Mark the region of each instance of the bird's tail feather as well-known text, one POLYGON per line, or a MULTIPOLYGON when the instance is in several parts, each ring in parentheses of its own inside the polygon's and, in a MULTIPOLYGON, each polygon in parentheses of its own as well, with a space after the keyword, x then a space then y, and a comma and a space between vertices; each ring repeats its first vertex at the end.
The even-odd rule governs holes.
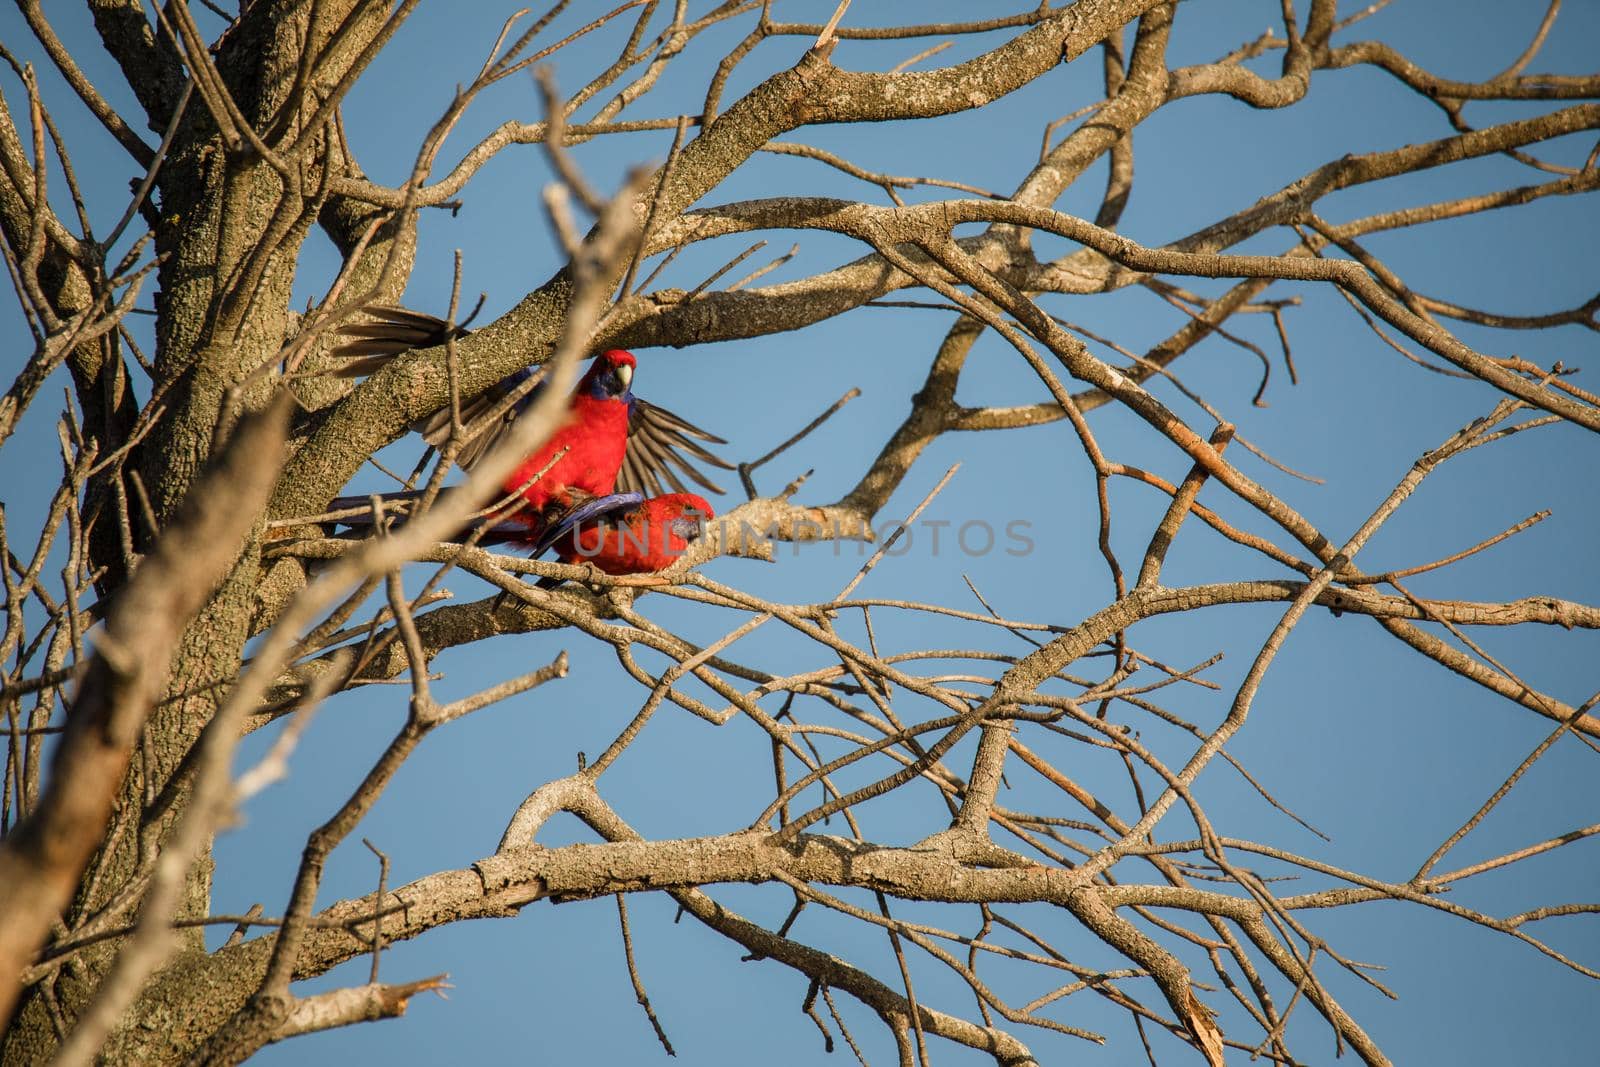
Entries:
MULTIPOLYGON (((338 516, 327 521, 355 530, 370 530, 378 525, 378 510, 371 505, 374 496, 381 502, 384 522, 392 529, 405 525, 410 519, 417 503, 425 493, 420 490, 404 490, 376 494, 341 496, 330 501, 325 514, 338 516)), ((462 539, 469 533, 477 531, 477 543, 486 546, 529 542, 533 532, 526 523, 504 522, 490 525, 469 521, 457 532, 457 539, 462 539)))

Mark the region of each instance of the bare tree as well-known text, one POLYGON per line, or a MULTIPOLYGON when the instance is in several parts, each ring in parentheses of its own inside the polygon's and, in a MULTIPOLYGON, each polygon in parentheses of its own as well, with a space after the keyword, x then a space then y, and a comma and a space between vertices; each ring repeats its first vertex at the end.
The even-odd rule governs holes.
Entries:
POLYGON ((1149 1055, 1300 1062, 1290 1045, 1324 1038, 1376 1065, 1390 1060, 1334 992, 1340 970, 1382 989, 1376 976, 1318 933, 1314 915, 1382 899, 1476 923, 1591 979, 1600 972, 1538 935, 1542 921, 1600 910, 1541 884, 1542 903, 1514 915, 1487 913, 1448 890, 1594 836, 1593 821, 1462 866, 1448 859, 1549 750, 1600 739, 1592 707, 1543 692, 1473 638, 1482 627, 1600 628, 1600 609, 1532 589, 1509 602, 1422 597, 1406 583, 1503 542, 1547 517, 1543 512, 1474 545, 1440 527, 1432 554, 1380 574, 1358 565, 1360 551, 1440 465, 1531 430, 1591 457, 1600 399, 1545 351, 1556 327, 1596 331, 1600 300, 1525 316, 1420 293, 1368 248, 1371 236, 1596 190, 1599 148, 1576 167, 1551 162, 1556 142, 1600 127, 1600 76, 1527 74, 1558 18, 1557 0, 1504 72, 1478 83, 1440 77, 1361 31, 1383 2, 1342 14, 1322 0, 1209 63, 1174 67, 1168 45, 1191 12, 1158 0, 1045 2, 963 23, 859 27, 843 2, 826 25, 783 23, 771 0, 621 4, 562 37, 564 0, 534 21, 513 14, 419 145, 407 180, 391 186, 367 178, 345 137, 340 106, 417 6, 415 0, 255 0, 238 8, 89 0, 95 27, 126 85, 96 85, 39 0, 16 5, 75 100, 45 100, 34 70, 5 49, 15 79, 0 102, 0 234, 33 349, 0 404, 1 447, 64 367, 59 488, 38 516, 0 515, 5 604, 0 700, 8 730, 0 854, 0 1001, 6 1062, 237 1062, 286 1037, 397 1015, 445 977, 380 978, 384 947, 469 919, 513 916, 531 902, 615 896, 632 987, 666 1051, 673 1051, 636 966, 626 896, 659 892, 728 941, 799 976, 822 1043, 871 1044, 846 1019, 875 1015, 905 1063, 927 1063, 945 1041, 1018 1065, 1104 1035, 1062 1020, 1062 1007, 1093 999, 1131 1020, 1149 1055), (841 405, 738 470, 746 496, 667 573, 629 579, 488 550, 456 532, 557 424, 580 358, 606 347, 680 346, 789 332, 857 311, 950 319, 904 421, 882 427, 854 488, 833 502, 807 502, 803 478, 764 496, 755 477, 841 405), (1310 612, 1359 617, 1538 724, 1544 735, 1403 881, 1341 866, 1213 821, 1196 782, 1239 772, 1271 807, 1295 819, 1230 752, 1286 639, 1310 612), (411 881, 371 893, 319 904, 323 867, 431 731, 567 674, 564 652, 454 701, 434 696, 434 659, 493 636, 545 631, 608 648, 640 694, 633 721, 572 775, 531 785, 491 855, 411 881), (1271 458, 1173 370, 1208 337, 1275 361, 1247 335, 1266 322, 1291 376, 1295 306, 1305 292, 1343 301, 1432 388, 1469 382, 1483 415, 1420 454, 1398 481, 1362 482, 1370 515, 1353 530, 1322 527, 1245 470, 1271 458), (862 587, 894 542, 884 511, 930 445, 1066 420, 1092 473, 1104 590, 1095 611, 1029 622, 1004 615, 1004 589, 967 606, 873 597, 862 587), (1174 101, 1214 94, 1260 109, 1296 108, 1332 70, 1370 67, 1441 115, 1428 140, 1362 155, 1328 143, 1325 164, 1192 232, 1144 245, 1117 232, 1134 183, 1133 131, 1174 101), (397 303, 416 264, 419 217, 471 195, 473 176, 511 145, 543 144, 556 177, 543 199, 567 265, 484 328, 396 358, 357 383, 338 374, 338 335, 371 305, 397 303), (211 841, 245 799, 285 772, 311 711, 340 693, 391 680, 409 687, 406 723, 307 843, 280 909, 213 914, 211 841), (787 135, 829 123, 889 123, 887 137, 921 138, 934 118, 990 106, 1073 62, 1103 70, 1103 95, 1038 117, 1039 161, 1002 193, 944 178, 881 174, 787 135), (643 837, 607 799, 607 772, 658 716, 684 712, 718 728, 742 719, 772 785, 759 797, 729 786, 720 834, 643 837), (328 503, 374 455, 440 409, 451 427, 409 523, 338 537, 328 503), (719 555, 771 556, 773 541, 879 541, 851 581, 800 604, 764 599, 696 569, 719 555), (591 33, 619 33, 622 49, 576 90, 542 77, 543 119, 509 119, 463 152, 448 137, 481 95, 591 33), (1236 685, 1208 679, 1217 657, 1170 667, 1139 624, 1172 614, 1210 642, 1221 605, 1282 605, 1236 685), (455 493, 438 493, 469 433, 460 410, 512 371, 543 363, 553 385, 455 493), (1487 192, 1334 219, 1333 194, 1499 156, 1528 174, 1487 192), (803 157, 861 182, 862 199, 794 196, 716 203, 716 190, 761 152, 803 157), (1061 317, 1061 302, 1133 288, 1163 303, 1171 335, 1138 352, 1061 317), (968 355, 983 335, 1001 338, 1043 386, 1037 403, 975 408, 957 398, 968 355), (125 206, 84 202, 71 166, 84 108, 142 174, 125 206), (774 285, 744 236, 779 230, 824 231, 859 244, 858 256, 774 285), (581 173, 568 145, 664 130, 674 138, 664 161, 624 176, 581 173), (1229 575, 1203 584, 1165 585, 1166 556, 1180 535, 1230 541, 1229 575), (631 119, 667 69, 691 66, 705 90, 698 113, 631 119), (1100 446, 1096 411, 1131 417, 1171 470, 1134 467, 1100 446), (691 287, 652 287, 680 249, 719 238, 732 240, 726 265, 691 287), (290 306, 296 271, 319 228, 343 262, 305 312, 290 306), (793 900, 782 924, 753 922, 716 897, 726 883, 766 883, 793 900), (1131 556, 1112 534, 1123 483, 1166 501, 1131 556), (889 969, 853 958, 801 913, 832 912, 893 950, 889 969), (718 641, 691 641, 650 616, 665 597, 697 606, 724 627, 718 641), (874 806, 891 793, 942 829, 905 838, 874 829, 874 806), (1056 210, 1065 192, 1103 160, 1109 177, 1093 221, 1056 210), (309 996, 293 984, 370 954, 368 983, 309 996), (788 635, 786 662, 741 657, 736 643, 762 626, 788 635), (236 779, 229 768, 241 735, 271 726, 269 755, 236 779), (581 822, 595 843, 545 848, 539 834, 561 813, 581 822), (1002 804, 1006 775, 1054 791, 1038 808, 1002 804), (440 606, 452 575, 491 582, 498 595, 440 606), (834 61, 842 43, 877 42, 880 68, 855 70, 834 61), (987 34, 983 50, 953 66, 932 65, 947 41, 987 34), (918 645, 919 626, 961 625, 969 648, 918 645), (1210 694, 1204 726, 1171 709, 1179 690, 1210 694), (725 93, 737 68, 767 61, 763 76, 737 100, 725 93), (128 317, 153 288, 153 350, 128 317), (729 25, 749 31, 725 56, 698 46, 729 25), (926 994, 933 973, 970 990, 971 1002, 926 994), (1524 104, 1513 119, 1476 121, 1492 101, 1524 104), (223 948, 206 949, 205 926, 237 927, 223 948), (546 591, 525 576, 578 579, 546 591))

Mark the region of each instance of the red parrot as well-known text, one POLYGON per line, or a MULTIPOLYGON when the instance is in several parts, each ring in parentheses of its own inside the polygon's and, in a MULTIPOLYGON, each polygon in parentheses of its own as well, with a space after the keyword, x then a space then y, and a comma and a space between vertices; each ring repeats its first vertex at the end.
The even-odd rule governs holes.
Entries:
MULTIPOLYGON (((608 575, 646 574, 666 569, 676 562, 700 536, 705 522, 715 514, 707 500, 693 493, 676 493, 646 498, 636 491, 596 497, 570 487, 554 495, 540 514, 525 522, 500 522, 477 532, 478 544, 532 544, 531 559, 553 549, 560 562, 571 564, 589 563, 608 575)), ((422 494, 414 491, 381 495, 395 524, 405 523, 412 502, 422 494)), ((373 512, 358 510, 368 502, 362 498, 348 497, 340 500, 356 513, 338 520, 340 524, 359 529, 372 524, 373 512)), ((543 577, 536 584, 541 588, 553 588, 566 579, 543 577)))
MULTIPOLYGON (((664 482, 680 493, 687 491, 674 466, 698 485, 717 493, 723 492, 693 465, 696 461, 724 469, 733 468, 697 442, 727 443, 670 412, 634 396, 630 390, 637 359, 629 352, 614 349, 597 356, 572 392, 567 420, 544 445, 527 457, 503 484, 504 491, 521 497, 526 507, 514 518, 538 534, 547 528, 546 509, 571 504, 570 490, 584 498, 608 496, 614 492, 662 493, 664 482)), ((442 320, 397 307, 369 306, 363 310, 376 319, 344 328, 341 333, 358 339, 337 347, 331 355, 347 361, 340 373, 347 376, 369 372, 408 349, 434 345, 467 332, 460 327, 451 332, 442 320)), ((461 408, 468 435, 457 460, 468 471, 492 447, 508 425, 532 404, 542 385, 536 384, 491 422, 485 418, 520 386, 543 372, 527 367, 508 376, 461 408)), ((449 410, 442 410, 412 424, 432 446, 439 447, 449 438, 449 410)))
MULTIPOLYGON (((609 350, 596 357, 575 388, 570 400, 568 417, 544 444, 515 468, 502 487, 508 495, 519 495, 527 506, 524 521, 534 522, 552 500, 559 499, 570 489, 600 497, 614 491, 627 449, 631 396, 629 388, 636 365, 635 357, 625 350, 609 350)), ((526 398, 530 405, 539 389, 536 385, 526 398)), ((511 377, 531 375, 527 370, 511 377)))
MULTIPOLYGON (((590 563, 608 575, 644 574, 664 570, 677 561, 700 535, 703 523, 715 514, 706 499, 691 493, 672 493, 635 502, 625 499, 597 518, 580 519, 552 529, 548 539, 562 563, 575 564, 590 563)), ((536 584, 546 588, 560 583, 561 579, 543 578, 536 584)))

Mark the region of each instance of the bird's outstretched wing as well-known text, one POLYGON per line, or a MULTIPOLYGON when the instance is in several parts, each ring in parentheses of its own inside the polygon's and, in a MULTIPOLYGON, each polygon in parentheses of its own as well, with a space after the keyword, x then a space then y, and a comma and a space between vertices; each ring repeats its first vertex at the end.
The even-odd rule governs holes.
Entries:
MULTIPOLYGON (((507 433, 512 422, 535 401, 542 390, 543 368, 524 368, 502 379, 479 396, 460 405, 464 440, 455 462, 469 472, 507 433)), ((451 429, 449 408, 445 407, 413 423, 412 428, 434 447, 442 449, 449 439, 451 429)))
MULTIPOLYGON (((616 484, 617 492, 637 492, 649 495, 688 491, 681 475, 712 493, 724 493, 696 464, 726 470, 735 469, 704 446, 727 441, 700 428, 672 412, 634 396, 629 398, 629 434, 625 456, 616 484)), ((353 338, 330 351, 331 358, 345 361, 337 375, 349 377, 370 373, 409 349, 437 345, 470 332, 460 326, 451 331, 442 319, 395 306, 374 304, 363 309, 371 320, 339 328, 339 335, 353 338)), ((468 470, 499 441, 509 425, 538 395, 540 384, 536 379, 543 371, 527 367, 506 377, 477 397, 462 403, 461 415, 466 437, 456 463, 468 470)), ((442 447, 449 437, 450 419, 447 407, 418 420, 411 425, 431 446, 442 447)))
MULTIPOLYGON (((362 309, 368 320, 340 327, 335 333, 351 339, 333 348, 328 355, 341 364, 334 374, 339 377, 355 377, 372 373, 393 359, 411 349, 432 347, 471 332, 462 326, 452 328, 442 319, 393 305, 369 304, 362 309)), ((456 463, 468 470, 500 439, 509 423, 537 397, 542 371, 526 367, 501 380, 480 395, 462 403, 460 412, 465 437, 456 463)), ((411 423, 410 428, 435 448, 442 448, 449 438, 451 425, 448 405, 411 423)))
POLYGON ((462 326, 450 331, 443 320, 394 305, 374 304, 363 306, 362 313, 370 317, 365 321, 341 326, 335 331, 339 336, 352 338, 329 351, 330 356, 340 362, 333 374, 338 377, 358 377, 372 373, 397 356, 409 350, 442 344, 451 337, 464 336, 468 331, 462 326))
POLYGON ((725 440, 698 427, 665 408, 635 397, 630 400, 629 434, 623 463, 616 482, 617 491, 637 491, 653 497, 669 492, 663 482, 674 492, 688 492, 679 472, 704 489, 719 494, 726 491, 708 479, 696 463, 731 471, 734 466, 714 454, 700 443, 727 444, 725 440))

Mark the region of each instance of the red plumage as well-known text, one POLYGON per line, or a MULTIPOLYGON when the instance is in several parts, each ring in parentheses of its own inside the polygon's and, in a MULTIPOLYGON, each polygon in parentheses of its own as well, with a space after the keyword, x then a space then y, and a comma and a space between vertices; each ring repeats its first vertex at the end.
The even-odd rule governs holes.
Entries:
POLYGON ((561 562, 572 564, 591 563, 606 574, 619 575, 649 573, 666 569, 679 559, 698 535, 701 523, 715 514, 708 502, 700 496, 689 493, 674 493, 651 498, 619 515, 581 526, 555 543, 554 550, 561 562))
POLYGON ((579 382, 570 399, 568 417, 547 442, 518 466, 502 485, 506 494, 520 496, 527 506, 514 519, 536 527, 548 503, 564 499, 573 489, 598 497, 613 493, 627 448, 631 399, 628 388, 636 362, 632 353, 612 349, 597 357, 579 382))

